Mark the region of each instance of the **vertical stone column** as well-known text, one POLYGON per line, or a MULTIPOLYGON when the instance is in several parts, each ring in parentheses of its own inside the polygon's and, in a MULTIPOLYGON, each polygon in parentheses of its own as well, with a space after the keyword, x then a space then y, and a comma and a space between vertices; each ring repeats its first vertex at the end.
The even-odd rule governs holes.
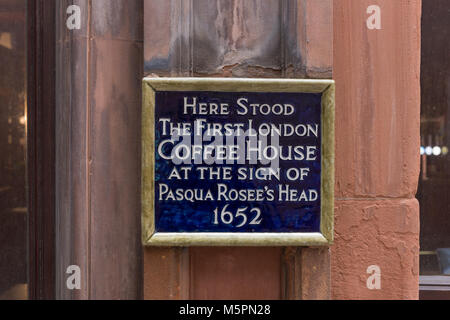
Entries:
MULTIPOLYGON (((145 74, 155 76, 179 76, 240 77, 271 78, 332 78, 333 49, 332 0, 283 0, 277 1, 255 0, 170 0, 144 0, 144 42, 145 74)), ((329 249, 288 248, 144 248, 144 297, 150 299, 275 299, 330 298, 329 249)))
POLYGON ((332 297, 336 299, 418 299, 419 209, 415 195, 419 176, 420 104, 420 32, 421 0, 400 0, 396 1, 382 0, 334 0, 334 72, 336 83, 336 182, 335 243, 332 247, 332 297), (381 9, 381 30, 369 30, 366 26, 366 8, 371 5, 378 5, 381 9), (367 269, 371 264, 381 268, 381 290, 369 290, 366 285, 367 269))
POLYGON ((140 125, 142 62, 142 0, 78 0, 72 1, 62 0, 57 2, 57 38, 56 183, 57 254, 56 258, 57 280, 57 297, 61 299, 135 299, 140 297, 142 283, 140 231, 140 125), (66 286, 66 267, 77 264, 81 270, 81 290, 69 291, 66 286), (67 7, 72 4, 81 7, 81 30, 70 30, 66 27, 67 7))

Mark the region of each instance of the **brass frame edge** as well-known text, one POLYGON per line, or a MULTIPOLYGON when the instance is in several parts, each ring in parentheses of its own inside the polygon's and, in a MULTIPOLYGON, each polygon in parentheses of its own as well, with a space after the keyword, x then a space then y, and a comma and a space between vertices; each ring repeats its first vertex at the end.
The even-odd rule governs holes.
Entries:
POLYGON ((328 240, 320 233, 217 233, 210 232, 206 233, 155 233, 147 245, 150 246, 303 246, 321 246, 329 244, 328 240))
POLYGON ((141 199, 142 213, 141 217, 142 227, 142 240, 144 244, 148 243, 155 232, 154 209, 154 165, 155 161, 154 148, 155 139, 154 134, 154 125, 155 117, 154 113, 155 101, 155 92, 151 86, 147 83, 143 82, 143 95, 142 118, 142 148, 141 146, 142 154, 141 199))
POLYGON ((321 167, 322 172, 321 179, 321 225, 320 230, 329 243, 332 244, 334 240, 334 195, 335 173, 335 89, 335 85, 333 81, 323 93, 322 98, 322 143, 321 148, 322 152, 321 167))

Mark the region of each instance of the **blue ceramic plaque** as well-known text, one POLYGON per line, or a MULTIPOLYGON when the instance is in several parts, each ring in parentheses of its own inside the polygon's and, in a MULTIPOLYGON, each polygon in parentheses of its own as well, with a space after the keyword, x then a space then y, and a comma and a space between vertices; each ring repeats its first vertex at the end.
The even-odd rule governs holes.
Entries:
POLYGON ((215 91, 201 90, 154 90, 152 126, 143 126, 152 128, 154 161, 152 234, 272 234, 320 234, 322 214, 322 174, 324 162, 322 158, 323 112, 323 92, 286 92, 280 91, 254 92, 250 90, 228 91, 224 89, 215 91))

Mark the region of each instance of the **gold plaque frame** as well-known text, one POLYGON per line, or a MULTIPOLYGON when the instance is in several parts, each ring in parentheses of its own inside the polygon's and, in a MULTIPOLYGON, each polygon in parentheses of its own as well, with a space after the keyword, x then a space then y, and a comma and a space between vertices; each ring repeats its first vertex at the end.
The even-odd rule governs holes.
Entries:
POLYGON ((334 223, 334 134, 335 112, 335 85, 333 80, 266 79, 206 78, 143 78, 142 137, 142 208, 142 240, 144 246, 318 246, 329 245, 333 243, 334 223), (162 233, 155 230, 154 200, 155 134, 155 95, 156 91, 205 91, 228 92, 287 92, 310 93, 322 93, 322 135, 321 150, 322 154, 321 171, 321 219, 320 232, 312 233, 226 233, 222 232, 174 233, 162 233))

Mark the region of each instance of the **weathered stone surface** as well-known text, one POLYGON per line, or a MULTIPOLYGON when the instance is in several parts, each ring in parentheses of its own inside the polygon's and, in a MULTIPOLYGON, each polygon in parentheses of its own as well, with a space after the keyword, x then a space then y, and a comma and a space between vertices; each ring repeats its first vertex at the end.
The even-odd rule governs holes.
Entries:
POLYGON ((134 299, 141 287, 140 279, 141 267, 140 219, 140 144, 140 127, 135 124, 140 122, 141 97, 136 93, 141 85, 142 65, 140 61, 142 54, 142 45, 134 41, 96 38, 90 46, 91 57, 89 84, 89 173, 89 194, 91 258, 90 271, 92 275, 91 282, 91 298, 98 299, 109 297, 120 297, 124 299, 134 299), (125 284, 129 286, 133 285, 136 293, 121 289, 125 284), (115 275, 116 281, 111 281, 111 275, 115 275))
POLYGON ((301 248, 301 294, 300 298, 303 300, 329 300, 331 297, 330 276, 331 278, 330 267, 330 248, 326 247, 319 248, 301 248))
POLYGON ((332 3, 328 0, 300 0, 297 5, 302 9, 297 11, 297 18, 299 31, 297 33, 299 38, 297 42, 300 48, 305 66, 305 71, 308 78, 322 78, 327 76, 331 78, 333 71, 332 65, 333 61, 333 32, 333 7, 334 3, 332 3))
POLYGON ((368 6, 374 4, 373 1, 340 0, 334 2, 334 74, 336 82, 336 198, 384 197, 391 198, 401 197, 412 198, 416 192, 419 171, 420 107, 420 22, 421 0, 375 1, 381 8, 382 30, 369 30, 366 26, 366 20, 369 16, 366 12, 368 6))
POLYGON ((332 248, 331 263, 332 299, 418 299, 419 253, 419 207, 416 199, 409 200, 349 201, 337 201, 336 206, 335 229, 335 242, 332 248), (381 290, 368 290, 366 283, 369 276, 366 271, 370 265, 378 265, 381 270, 381 290))
POLYGON ((257 299, 280 299, 281 290, 280 285, 280 277, 281 269, 280 262, 281 248, 221 248, 209 247, 207 248, 191 248, 191 275, 190 279, 191 293, 190 298, 203 300, 218 299, 236 299, 240 300, 257 299))
POLYGON ((185 248, 144 248, 144 262, 145 266, 143 279, 144 299, 149 300, 170 300, 189 299, 189 249, 185 248))
POLYGON ((56 255, 57 299, 136 299, 142 296, 142 262, 140 236, 140 125, 141 96, 142 62, 143 51, 142 42, 142 2, 119 0, 110 1, 62 0, 57 2, 57 13, 56 128, 56 211, 57 227, 56 255), (82 17, 81 29, 72 31, 66 27, 67 7, 73 3, 80 6, 82 17), (79 265, 82 273, 80 290, 66 290, 66 268, 70 265, 79 265))
POLYGON ((145 72, 161 75, 181 75, 255 77, 273 77, 332 78, 332 0, 231 0, 227 1, 219 0, 166 1, 154 0, 145 2, 144 16, 145 22, 145 72))

